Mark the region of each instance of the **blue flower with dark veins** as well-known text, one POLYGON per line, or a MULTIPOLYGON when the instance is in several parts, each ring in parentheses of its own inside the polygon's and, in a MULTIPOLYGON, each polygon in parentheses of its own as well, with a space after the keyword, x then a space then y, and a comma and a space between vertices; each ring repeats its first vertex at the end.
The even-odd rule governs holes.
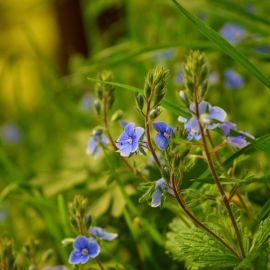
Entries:
POLYGON ((243 84, 243 80, 241 76, 235 71, 231 69, 227 69, 224 73, 225 87, 229 89, 235 89, 241 87, 243 84))
POLYGON ((124 130, 116 142, 116 145, 121 156, 127 157, 131 154, 137 151, 139 146, 139 142, 144 133, 144 129, 140 127, 135 128, 135 124, 133 123, 129 123, 124 126, 124 130))
POLYGON ((92 238, 88 239, 87 237, 83 236, 78 236, 75 240, 73 244, 74 249, 71 253, 69 259, 70 264, 84 264, 91 258, 95 258, 99 255, 100 251, 100 247, 95 239, 92 238))
MULTIPOLYGON (((218 126, 220 122, 224 122, 227 116, 226 112, 221 108, 216 106, 211 106, 208 102, 202 101, 198 105, 200 121, 203 124, 205 129, 210 129, 208 130, 214 129, 218 126)), ((188 133, 187 137, 189 140, 193 139, 200 140, 201 136, 199 123, 196 115, 196 111, 195 104, 193 103, 191 104, 190 105, 190 112, 191 112, 193 116, 189 119, 185 118, 181 116, 178 117, 178 121, 185 124, 185 128, 188 133)))
POLYGON ((87 154, 92 155, 96 158, 98 157, 101 152, 102 148, 107 146, 106 145, 108 144, 108 140, 106 136, 104 136, 101 130, 94 130, 93 133, 93 137, 90 139, 89 140, 87 146, 87 154))
POLYGON ((247 34, 246 29, 239 25, 234 24, 230 23, 227 23, 223 25, 224 26, 220 29, 220 33, 223 37, 225 39, 229 42, 235 45, 239 43, 245 38, 247 34))
POLYGON ((237 128, 236 124, 232 123, 227 121, 219 125, 219 126, 224 132, 226 136, 226 139, 227 143, 233 147, 240 148, 242 148, 248 145, 250 143, 246 140, 247 138, 254 139, 256 138, 252 135, 244 131, 243 131, 238 132, 237 129, 235 128, 237 128), (232 136, 231 134, 231 130, 232 130, 236 131, 240 134, 236 136, 232 136))
POLYGON ((168 147, 171 135, 175 129, 175 128, 168 125, 164 122, 154 122, 153 125, 154 129, 159 132, 158 133, 155 137, 155 142, 159 149, 164 150, 168 147))
POLYGON ((108 233, 105 229, 98 227, 90 227, 89 230, 90 235, 94 237, 99 238, 102 240, 112 241, 113 240, 118 237, 118 234, 116 233, 108 233))
POLYGON ((166 190, 167 188, 167 192, 172 195, 174 196, 174 194, 173 190, 169 187, 167 185, 166 180, 165 182, 164 178, 160 178, 162 179, 157 180, 155 186, 155 191, 152 195, 151 207, 157 207, 161 205, 162 197, 165 189, 166 190))

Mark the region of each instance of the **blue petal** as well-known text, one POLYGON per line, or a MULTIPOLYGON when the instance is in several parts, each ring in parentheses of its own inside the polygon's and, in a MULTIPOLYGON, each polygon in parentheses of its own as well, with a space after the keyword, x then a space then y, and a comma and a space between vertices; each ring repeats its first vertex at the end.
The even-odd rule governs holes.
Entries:
POLYGON ((247 132, 243 131, 240 132, 242 136, 243 135, 244 137, 248 137, 252 139, 255 139, 255 137, 251 134, 247 132))
POLYGON ((199 123, 197 119, 198 118, 192 117, 190 120, 190 126, 191 130, 198 131, 196 132, 200 131, 199 123))
POLYGON ((116 144, 118 147, 123 144, 125 144, 129 142, 129 137, 128 135, 124 130, 119 137, 116 142, 116 144))
POLYGON ((87 149, 87 153, 91 155, 95 152, 97 146, 97 142, 96 142, 95 138, 91 138, 88 142, 87 149))
POLYGON ((221 108, 216 106, 209 108, 209 115, 211 119, 217 120, 221 122, 222 122, 226 119, 227 115, 227 113, 221 108))
POLYGON ((201 137, 200 133, 196 132, 193 134, 193 136, 196 140, 200 140, 201 138, 201 137))
POLYGON ((83 264, 87 263, 90 258, 90 255, 88 254, 86 255, 82 255, 81 258, 81 264, 83 264))
POLYGON ((209 106, 210 108, 210 104, 209 103, 205 101, 201 101, 199 104, 199 114, 203 114, 206 113, 206 112, 208 108, 209 106))
POLYGON ((244 137, 240 135, 236 137, 228 137, 227 140, 230 145, 234 147, 241 148, 242 148, 248 145, 248 142, 243 138, 244 137))
POLYGON ((232 130, 236 130, 236 126, 237 128, 236 124, 235 124, 231 122, 228 121, 220 124, 219 125, 219 126, 224 132, 226 136, 229 136, 230 135, 230 131, 232 130))
POLYGON ((152 195, 152 199, 151 204, 152 207, 157 207, 161 204, 162 196, 162 192, 160 190, 156 190, 152 195))
POLYGON ((130 123, 126 125, 124 129, 124 131, 129 137, 133 137, 134 135, 135 124, 134 123, 130 123))
POLYGON ((128 143, 127 144, 121 145, 119 148, 118 152, 120 152, 121 156, 128 157, 132 152, 132 144, 128 143))
POLYGON ((82 256, 80 252, 81 251, 75 250, 73 251, 72 251, 69 257, 69 263, 72 264, 79 264, 81 262, 81 258, 82 256))
POLYGON ((109 233, 105 231, 104 232, 101 238, 103 240, 111 241, 118 237, 118 234, 114 233, 109 233))
POLYGON ((79 250, 79 251, 85 248, 87 248, 88 242, 88 238, 84 236, 78 236, 75 240, 73 244, 73 246, 75 250, 79 250))
POLYGON ((166 132, 166 130, 168 126, 165 122, 154 122, 153 125, 154 129, 159 132, 162 133, 166 132))
POLYGON ((139 127, 135 128, 135 137, 139 140, 143 134, 144 133, 144 129, 142 127, 139 127))
POLYGON ((96 237, 100 237, 100 236, 102 233, 102 228, 98 227, 91 227, 89 228, 89 232, 92 236, 96 237))
POLYGON ((181 116, 179 116, 178 119, 178 121, 182 123, 186 123, 188 120, 185 118, 181 116))
POLYGON ((155 185, 155 189, 157 190, 160 189, 158 190, 163 191, 166 187, 166 180, 165 182, 164 178, 160 178, 162 179, 157 180, 155 185))
POLYGON ((175 129, 174 127, 168 126, 167 125, 166 132, 170 137, 172 133, 175 129))
POLYGON ((158 147, 162 150, 163 150, 167 148, 169 143, 168 139, 164 136, 162 134, 158 133, 155 137, 155 142, 158 147))
POLYGON ((115 233, 111 233, 105 232, 107 231, 99 227, 92 227, 89 229, 89 233, 93 236, 101 238, 102 240, 106 240, 111 241, 115 239, 115 238, 119 235, 115 233))
POLYGON ((91 238, 90 240, 89 238, 88 251, 90 253, 88 253, 91 258, 93 258, 97 257, 100 252, 100 247, 95 239, 91 238))
POLYGON ((207 124, 206 123, 205 128, 211 130, 216 128, 220 125, 216 124, 207 124))
POLYGON ((100 140, 103 146, 106 146, 108 144, 108 140, 106 136, 103 135, 100 140))

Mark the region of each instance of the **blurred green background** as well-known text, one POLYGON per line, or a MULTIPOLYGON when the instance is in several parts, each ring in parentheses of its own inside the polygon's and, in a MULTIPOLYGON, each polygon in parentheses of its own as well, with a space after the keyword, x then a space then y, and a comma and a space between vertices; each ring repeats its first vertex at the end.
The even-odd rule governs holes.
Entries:
MULTIPOLYGON (((152 210, 138 203, 137 183, 132 177, 123 175, 123 185, 117 181, 108 184, 109 167, 103 156, 97 161, 86 155, 86 145, 93 128, 100 123, 93 110, 94 84, 86 78, 95 76, 102 69, 112 69, 116 81, 143 88, 145 73, 157 64, 164 64, 170 71, 168 98, 177 105, 176 93, 183 88, 180 71, 181 65, 190 49, 199 49, 205 52, 209 60, 210 70, 218 78, 211 84, 208 98, 212 103, 222 107, 229 113, 230 120, 238 123, 240 129, 244 129, 258 137, 270 132, 270 91, 235 62, 222 53, 179 13, 170 0, 145 1, 141 0, 84 0, 80 1, 64 0, 11 0, 0 2, 0 180, 0 234, 14 238, 17 252, 30 237, 42 241, 41 250, 51 248, 55 249, 54 263, 62 264, 67 261, 69 250, 61 245, 61 239, 72 235, 66 208, 67 202, 76 194, 83 194, 88 198, 91 205, 89 212, 100 226, 108 227, 119 233, 119 240, 105 249, 103 256, 108 264, 118 261, 139 269, 179 269, 179 264, 173 262, 162 246, 169 223, 177 209, 152 210), (225 69, 233 69, 242 76, 243 84, 235 89, 228 89, 224 84, 224 73, 225 69), (146 217, 150 223, 156 224, 159 233, 155 240, 141 224, 146 217), (132 204, 137 211, 132 211, 132 204)), ((238 24, 245 29, 246 34, 236 47, 269 78, 270 74, 270 40, 269 1, 182 0, 182 4, 217 31, 226 23, 238 24)), ((123 90, 117 90, 117 99, 114 109, 121 109, 125 112, 124 119, 141 123, 135 108, 134 95, 123 90)), ((252 161, 246 161, 246 170, 258 175, 269 174, 269 157, 258 151, 252 161)), ((263 203, 269 194, 269 189, 258 188, 258 204, 263 203)), ((163 118, 176 126, 177 116, 164 113, 163 118)), ((113 132, 116 139, 121 130, 121 125, 114 125, 113 132)))

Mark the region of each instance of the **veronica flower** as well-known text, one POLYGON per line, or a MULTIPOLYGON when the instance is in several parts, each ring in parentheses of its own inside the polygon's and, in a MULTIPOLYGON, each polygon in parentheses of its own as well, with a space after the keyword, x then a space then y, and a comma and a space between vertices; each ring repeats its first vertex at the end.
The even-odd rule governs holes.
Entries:
POLYGON ((111 241, 118 237, 118 234, 116 233, 110 233, 106 232, 106 230, 102 228, 98 227, 90 227, 89 230, 90 235, 94 237, 99 238, 102 240, 104 240, 111 241))
POLYGON ((85 93, 80 101, 80 107, 83 111, 88 112, 91 110, 93 102, 93 98, 91 94, 90 93, 86 93, 86 95, 85 93))
POLYGON ((98 130, 94 130, 96 131, 93 131, 93 137, 90 139, 89 140, 87 146, 87 154, 92 155, 94 155, 95 158, 97 158, 101 152, 102 148, 103 147, 104 147, 108 144, 108 140, 107 137, 102 134, 102 131, 98 130))
POLYGON ((234 24, 230 23, 227 23, 223 25, 223 26, 220 30, 220 34, 229 42, 233 44, 237 44, 243 40, 247 34, 246 30, 242 27, 239 25, 234 24))
POLYGON ((158 133, 155 137, 155 142, 158 147, 162 150, 164 150, 168 147, 170 138, 172 134, 175 129, 174 127, 169 126, 164 122, 154 122, 153 125, 154 129, 159 132, 158 133))
POLYGON ((7 123, 3 125, 1 129, 2 129, 2 133, 4 141, 10 144, 15 144, 20 142, 21 138, 21 131, 19 127, 15 124, 11 123, 7 123))
POLYGON ((152 195, 152 199, 151 204, 152 207, 157 207, 161 205, 162 197, 164 190, 168 189, 167 190, 167 192, 173 195, 175 195, 174 194, 173 190, 169 187, 167 185, 166 181, 162 178, 158 180, 157 179, 155 186, 155 191, 152 195))
POLYGON ((116 142, 116 145, 118 149, 118 152, 120 152, 120 155, 126 157, 133 153, 137 151, 139 146, 139 141, 142 136, 144 132, 144 129, 140 127, 135 128, 135 124, 133 123, 129 123, 124 125, 124 130, 116 142))
POLYGON ((177 85, 183 85, 184 83, 184 77, 183 66, 181 63, 177 68, 176 76, 175 81, 177 85))
POLYGON ((92 238, 88 239, 87 237, 83 236, 78 236, 75 240, 73 244, 74 249, 71 253, 69 259, 70 264, 84 264, 91 258, 96 258, 100 252, 100 247, 96 241, 96 240, 92 238))
POLYGON ((175 50, 173 49, 168 49, 161 51, 157 53, 154 55, 154 59, 157 61, 165 60, 173 58, 174 54, 175 54, 175 50))
POLYGON ((239 135, 233 136, 231 136, 231 130, 233 130, 237 131, 236 126, 237 128, 236 124, 229 122, 225 122, 219 125, 219 126, 224 132, 226 136, 226 139, 227 143, 233 147, 240 148, 242 148, 248 145, 250 143, 245 139, 248 138, 254 139, 256 138, 252 135, 244 131, 237 132, 239 133, 239 135))
POLYGON ((243 85, 243 81, 242 77, 238 73, 231 69, 229 69, 224 72, 225 86, 225 87, 229 89, 233 89, 241 87, 243 85))
MULTIPOLYGON (((225 111, 221 108, 216 106, 211 106, 208 102, 202 101, 198 105, 200 121, 204 124, 204 128, 207 129, 214 129, 218 127, 218 123, 226 121, 225 120, 227 115, 225 111)), ((190 105, 190 110, 193 116, 189 119, 185 118, 181 116, 178 117, 178 121, 185 124, 185 128, 188 133, 188 137, 187 137, 189 140, 194 139, 198 140, 201 138, 200 129, 199 123, 196 115, 196 111, 195 104, 193 103, 191 104, 190 105)))

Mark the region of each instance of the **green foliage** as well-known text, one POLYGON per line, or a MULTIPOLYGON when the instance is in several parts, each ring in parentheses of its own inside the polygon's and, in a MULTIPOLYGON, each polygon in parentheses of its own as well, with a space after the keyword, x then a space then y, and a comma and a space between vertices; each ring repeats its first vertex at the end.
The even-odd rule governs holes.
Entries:
POLYGON ((179 261, 184 261, 187 268, 193 270, 208 267, 211 269, 218 269, 236 266, 240 261, 235 257, 227 250, 222 246, 211 238, 211 237, 201 230, 191 225, 188 227, 182 223, 179 219, 174 219, 170 226, 171 231, 167 235, 166 249, 172 254, 173 258, 179 261))

